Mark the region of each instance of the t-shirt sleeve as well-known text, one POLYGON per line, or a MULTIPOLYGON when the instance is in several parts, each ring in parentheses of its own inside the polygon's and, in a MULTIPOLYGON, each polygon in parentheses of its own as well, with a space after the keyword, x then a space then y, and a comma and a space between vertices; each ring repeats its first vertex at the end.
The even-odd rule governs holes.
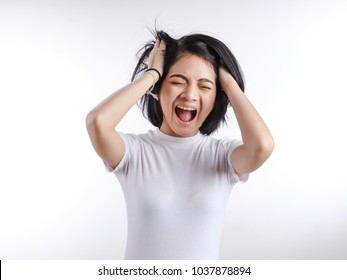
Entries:
POLYGON ((249 178, 249 173, 241 175, 243 176, 238 176, 232 164, 231 157, 232 151, 243 143, 241 142, 243 141, 234 139, 232 140, 225 141, 224 146, 226 158, 228 169, 229 170, 228 177, 229 181, 233 184, 240 182, 244 182, 243 183, 247 182, 249 178))
POLYGON ((123 157, 119 163, 118 163, 117 167, 113 169, 104 161, 104 164, 107 172, 113 173, 117 174, 116 173, 120 172, 125 169, 128 164, 129 160, 131 156, 131 147, 133 147, 136 141, 136 136, 132 134, 127 134, 119 132, 118 132, 122 139, 123 139, 125 147, 125 151, 123 157))

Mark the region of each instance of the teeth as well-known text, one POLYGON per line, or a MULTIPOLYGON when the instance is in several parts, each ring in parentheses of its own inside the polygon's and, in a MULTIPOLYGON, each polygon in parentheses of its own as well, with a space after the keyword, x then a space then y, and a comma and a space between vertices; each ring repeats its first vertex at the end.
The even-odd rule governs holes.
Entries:
POLYGON ((192 108, 185 107, 181 106, 177 106, 178 108, 183 110, 190 111, 196 111, 196 109, 192 108))

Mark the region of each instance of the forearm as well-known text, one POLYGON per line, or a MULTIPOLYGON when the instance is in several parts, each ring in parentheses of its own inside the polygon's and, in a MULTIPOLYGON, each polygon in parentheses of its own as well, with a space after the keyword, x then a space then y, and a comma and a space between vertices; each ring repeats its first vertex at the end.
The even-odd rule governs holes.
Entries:
POLYGON ((109 96, 94 108, 87 116, 87 120, 100 128, 110 129, 114 129, 125 115, 131 108, 145 93, 153 84, 157 81, 156 76, 149 73, 146 73, 140 77, 136 80, 122 88, 117 91, 109 96))
POLYGON ((227 95, 229 99, 235 114, 237 121, 239 125, 242 137, 243 142, 245 147, 251 154, 256 155, 262 154, 266 153, 270 155, 273 149, 274 141, 270 132, 267 126, 262 118, 252 104, 239 87, 234 79, 230 76, 231 77, 223 88, 227 95))

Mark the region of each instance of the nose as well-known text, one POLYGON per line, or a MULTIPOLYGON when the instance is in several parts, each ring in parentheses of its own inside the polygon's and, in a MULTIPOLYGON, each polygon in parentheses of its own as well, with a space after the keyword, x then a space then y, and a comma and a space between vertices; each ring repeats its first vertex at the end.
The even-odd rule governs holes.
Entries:
POLYGON ((195 101, 199 99, 198 89, 194 85, 190 84, 191 85, 188 85, 180 95, 181 98, 186 100, 189 101, 195 101))

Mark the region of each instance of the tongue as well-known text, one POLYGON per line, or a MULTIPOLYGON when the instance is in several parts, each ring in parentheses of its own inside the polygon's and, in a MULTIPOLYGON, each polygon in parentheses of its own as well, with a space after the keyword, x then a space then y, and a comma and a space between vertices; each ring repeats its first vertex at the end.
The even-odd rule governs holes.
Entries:
POLYGON ((192 111, 183 110, 178 108, 177 107, 176 113, 177 111, 177 115, 181 121, 185 122, 189 122, 192 118, 192 111))

